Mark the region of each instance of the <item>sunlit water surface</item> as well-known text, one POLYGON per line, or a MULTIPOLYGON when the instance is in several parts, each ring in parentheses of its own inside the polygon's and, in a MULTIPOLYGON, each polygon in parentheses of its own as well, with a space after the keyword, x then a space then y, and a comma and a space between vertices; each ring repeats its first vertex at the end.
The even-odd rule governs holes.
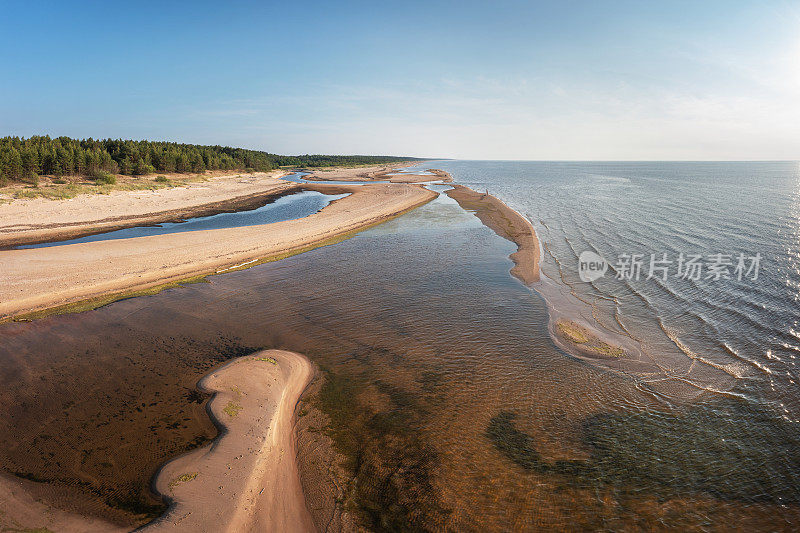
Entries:
MULTIPOLYGON (((508 275, 515 246, 496 235, 446 197, 340 243, 276 262, 210 278, 210 282, 116 303, 88 313, 0 327, 1 379, 28 396, 45 387, 36 377, 41 368, 74 368, 76 374, 116 375, 117 386, 96 395, 127 400, 131 383, 174 372, 178 361, 192 361, 221 338, 244 346, 285 348, 304 352, 327 371, 363 383, 362 399, 382 422, 363 426, 392 432, 394 445, 372 451, 378 455, 406 454, 415 468, 388 497, 411 509, 404 525, 431 530, 598 529, 791 529, 800 523, 800 429, 792 418, 797 399, 789 328, 795 315, 788 280, 793 247, 782 249, 768 238, 791 233, 794 189, 775 194, 797 168, 767 165, 764 180, 737 187, 722 185, 725 175, 699 165, 694 182, 654 169, 510 163, 438 162, 426 165, 450 171, 457 180, 494 192, 534 220, 548 249, 543 269, 550 278, 570 280, 571 250, 590 245, 604 254, 637 245, 636 251, 685 244, 693 249, 760 250, 766 259, 760 283, 698 291, 680 301, 687 313, 663 316, 664 326, 692 350, 713 358, 724 352, 748 369, 720 392, 709 391, 672 401, 640 378, 577 359, 556 348, 548 333, 549 311, 543 298, 508 275), (713 311, 722 292, 737 290, 758 305, 736 303, 748 312, 713 311), (720 333, 720 339, 707 334, 711 326, 686 326, 703 318, 720 333), (724 341, 732 345, 731 354, 718 347, 724 341), (732 209, 743 216, 722 217, 732 209)), ((89 449, 81 467, 89 480, 111 475, 91 455, 94 435, 107 425, 102 408, 83 419, 69 406, 71 373, 64 370, 37 403, 65 414, 64 428, 81 425, 79 442, 60 442, 57 449, 37 435, 59 435, 43 422, 40 428, 4 415, 0 431, 3 443, 17 443, 21 449, 2 448, 7 469, 40 456, 27 466, 46 478, 49 455, 89 449)), ((620 321, 655 354, 677 348, 668 337, 658 338, 657 312, 663 300, 617 293, 620 321)), ((124 444, 128 453, 157 453, 162 447, 148 431, 103 449, 107 455, 124 444)), ((1 405, 6 415, 30 408, 6 394, 1 405)), ((597 306, 612 317, 616 308, 597 306)), ((146 404, 146 388, 135 393, 146 404)))

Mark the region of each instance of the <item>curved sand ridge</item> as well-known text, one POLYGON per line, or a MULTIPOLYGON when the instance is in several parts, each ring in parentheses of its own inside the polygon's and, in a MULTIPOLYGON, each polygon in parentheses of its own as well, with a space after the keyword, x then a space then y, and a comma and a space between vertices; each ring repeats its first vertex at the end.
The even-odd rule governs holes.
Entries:
POLYGON ((317 184, 310 186, 305 184, 301 187, 331 194, 352 193, 347 197, 334 201, 319 212, 304 218, 264 225, 177 233, 117 240, 99 241, 36 249, 6 250, 1 252, 3 270, 0 274, 0 318, 77 302, 126 290, 143 289, 200 275, 214 273, 221 269, 253 264, 259 260, 278 258, 331 242, 342 236, 384 221, 426 203, 438 194, 419 185, 403 184, 329 185, 317 184))
POLYGON ((315 527, 306 506, 295 459, 296 453, 293 426, 296 405, 313 374, 312 364, 303 355, 281 350, 267 350, 236 359, 202 379, 197 386, 202 390, 215 393, 208 406, 209 413, 220 428, 220 436, 211 444, 175 459, 166 464, 157 475, 155 489, 173 502, 167 514, 140 530, 149 532, 172 531, 196 532, 201 531, 314 531, 315 527))
POLYGON ((487 193, 479 193, 465 186, 453 184, 453 188, 444 192, 458 202, 461 207, 474 213, 484 224, 500 236, 515 243, 518 251, 509 256, 515 264, 510 273, 527 285, 531 284, 539 280, 539 263, 540 255, 538 238, 534 229, 529 220, 509 207, 499 199, 487 193))

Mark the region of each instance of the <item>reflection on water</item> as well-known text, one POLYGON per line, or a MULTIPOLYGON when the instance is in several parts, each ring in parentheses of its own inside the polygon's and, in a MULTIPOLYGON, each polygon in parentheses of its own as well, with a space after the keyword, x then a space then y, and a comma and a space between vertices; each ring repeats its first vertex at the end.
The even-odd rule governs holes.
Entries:
POLYGON ((20 246, 18 248, 38 248, 104 240, 112 240, 184 232, 260 225, 302 218, 318 212, 330 203, 349 194, 329 195, 314 191, 301 191, 279 197, 255 209, 192 218, 176 223, 167 223, 129 228, 67 240, 20 246))
POLYGON ((117 512, 97 502, 90 509, 132 522, 143 504, 136 491, 159 464, 194 440, 212 435, 191 385, 221 359, 262 346, 302 351, 329 373, 317 404, 331 417, 334 442, 347 457, 346 468, 359 481, 346 493, 362 522, 376 527, 408 529, 638 529, 738 527, 787 530, 800 523, 798 467, 794 452, 800 443, 797 426, 761 404, 739 398, 702 397, 673 409, 639 389, 633 379, 577 361, 554 347, 547 332, 549 312, 543 300, 508 275, 514 248, 444 196, 432 203, 336 245, 151 296, 122 301, 92 312, 0 327, 0 378, 7 388, 0 390, 0 459, 5 470, 82 490, 88 499, 109 503, 117 512))

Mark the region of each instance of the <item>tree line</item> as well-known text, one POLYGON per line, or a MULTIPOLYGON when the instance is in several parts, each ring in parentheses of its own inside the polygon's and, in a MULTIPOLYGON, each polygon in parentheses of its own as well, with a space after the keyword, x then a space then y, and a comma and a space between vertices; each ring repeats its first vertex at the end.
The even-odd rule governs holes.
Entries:
POLYGON ((24 138, 7 136, 0 138, 0 186, 12 181, 27 181, 36 183, 40 174, 59 177, 70 175, 96 178, 103 174, 145 175, 158 172, 171 173, 196 173, 208 170, 233 170, 266 171, 284 166, 309 167, 392 163, 413 158, 386 156, 358 156, 308 155, 286 156, 239 148, 187 144, 144 140, 140 141, 115 139, 96 140, 91 138, 78 140, 66 137, 35 136, 24 138))

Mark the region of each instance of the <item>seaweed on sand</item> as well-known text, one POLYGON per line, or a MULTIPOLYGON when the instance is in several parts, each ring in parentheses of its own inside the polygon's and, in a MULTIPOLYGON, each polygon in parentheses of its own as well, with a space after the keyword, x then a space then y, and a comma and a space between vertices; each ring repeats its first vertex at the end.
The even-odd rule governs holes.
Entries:
POLYGON ((673 497, 681 494, 703 492, 723 500, 800 504, 800 456, 795 452, 800 446, 800 424, 788 421, 764 408, 739 400, 730 399, 693 406, 683 412, 661 413, 644 412, 599 414, 585 419, 582 430, 584 442, 590 452, 589 460, 546 462, 535 449, 533 438, 516 428, 514 413, 503 411, 490 420, 486 434, 497 450, 516 464, 529 471, 565 476, 565 482, 587 486, 605 486, 623 490, 652 492, 660 497, 673 497))

